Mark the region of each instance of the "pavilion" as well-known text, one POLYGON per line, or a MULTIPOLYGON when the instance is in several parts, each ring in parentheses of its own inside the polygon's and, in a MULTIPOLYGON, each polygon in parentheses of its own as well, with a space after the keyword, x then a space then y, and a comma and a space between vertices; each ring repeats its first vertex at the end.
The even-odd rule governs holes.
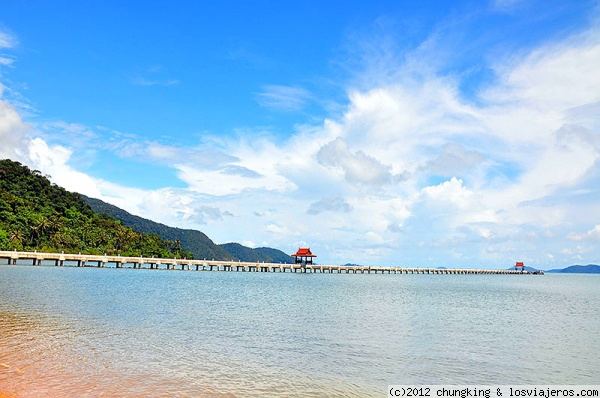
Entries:
POLYGON ((299 248, 297 252, 294 254, 292 254, 292 257, 295 257, 295 263, 298 264, 302 264, 304 265, 309 264, 313 264, 313 258, 318 256, 312 254, 310 248, 299 248))
POLYGON ((516 262, 515 266, 515 270, 519 270, 524 271, 525 269, 524 263, 522 262, 516 262))

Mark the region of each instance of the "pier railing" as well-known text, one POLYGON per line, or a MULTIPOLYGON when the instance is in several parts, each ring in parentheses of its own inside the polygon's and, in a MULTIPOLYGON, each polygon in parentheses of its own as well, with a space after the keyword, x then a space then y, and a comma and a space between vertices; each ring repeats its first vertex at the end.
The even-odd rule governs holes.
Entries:
POLYGON ((113 255, 96 255, 57 253, 6 251, 0 251, 0 264, 4 261, 9 265, 23 264, 37 266, 47 265, 79 267, 100 267, 145 269, 185 270, 208 271, 269 272, 331 273, 390 274, 533 274, 529 271, 505 270, 465 269, 429 268, 415 267, 399 267, 344 265, 296 264, 206 260, 196 260, 172 258, 136 257, 113 255))

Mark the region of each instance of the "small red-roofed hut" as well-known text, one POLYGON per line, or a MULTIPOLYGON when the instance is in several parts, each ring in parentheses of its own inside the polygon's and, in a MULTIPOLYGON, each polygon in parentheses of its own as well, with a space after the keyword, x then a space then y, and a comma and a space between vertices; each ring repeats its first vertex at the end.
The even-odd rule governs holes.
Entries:
POLYGON ((525 267, 523 262, 516 262, 515 266, 515 270, 519 270, 524 271, 525 267))
POLYGON ((295 263, 298 264, 313 264, 313 258, 317 256, 312 253, 310 249, 311 248, 299 248, 297 252, 294 254, 292 254, 292 257, 295 257, 295 263))

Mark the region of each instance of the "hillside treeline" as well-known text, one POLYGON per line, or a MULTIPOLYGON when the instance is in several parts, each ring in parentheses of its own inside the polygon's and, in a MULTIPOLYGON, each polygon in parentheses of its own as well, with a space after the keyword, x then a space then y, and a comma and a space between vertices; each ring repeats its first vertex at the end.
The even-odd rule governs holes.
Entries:
POLYGON ((79 194, 70 192, 52 183, 38 171, 11 160, 0 160, 0 250, 39 251, 96 254, 174 258, 193 258, 192 254, 182 249, 179 241, 162 240, 158 235, 141 233, 104 214, 97 214, 82 198, 79 194))

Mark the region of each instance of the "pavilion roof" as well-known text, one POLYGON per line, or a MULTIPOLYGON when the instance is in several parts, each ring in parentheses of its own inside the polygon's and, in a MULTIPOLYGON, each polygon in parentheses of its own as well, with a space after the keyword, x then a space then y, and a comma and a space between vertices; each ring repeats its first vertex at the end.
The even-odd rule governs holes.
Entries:
POLYGON ((291 256, 295 257, 318 257, 315 255, 311 253, 310 248, 299 248, 297 252, 291 256))

